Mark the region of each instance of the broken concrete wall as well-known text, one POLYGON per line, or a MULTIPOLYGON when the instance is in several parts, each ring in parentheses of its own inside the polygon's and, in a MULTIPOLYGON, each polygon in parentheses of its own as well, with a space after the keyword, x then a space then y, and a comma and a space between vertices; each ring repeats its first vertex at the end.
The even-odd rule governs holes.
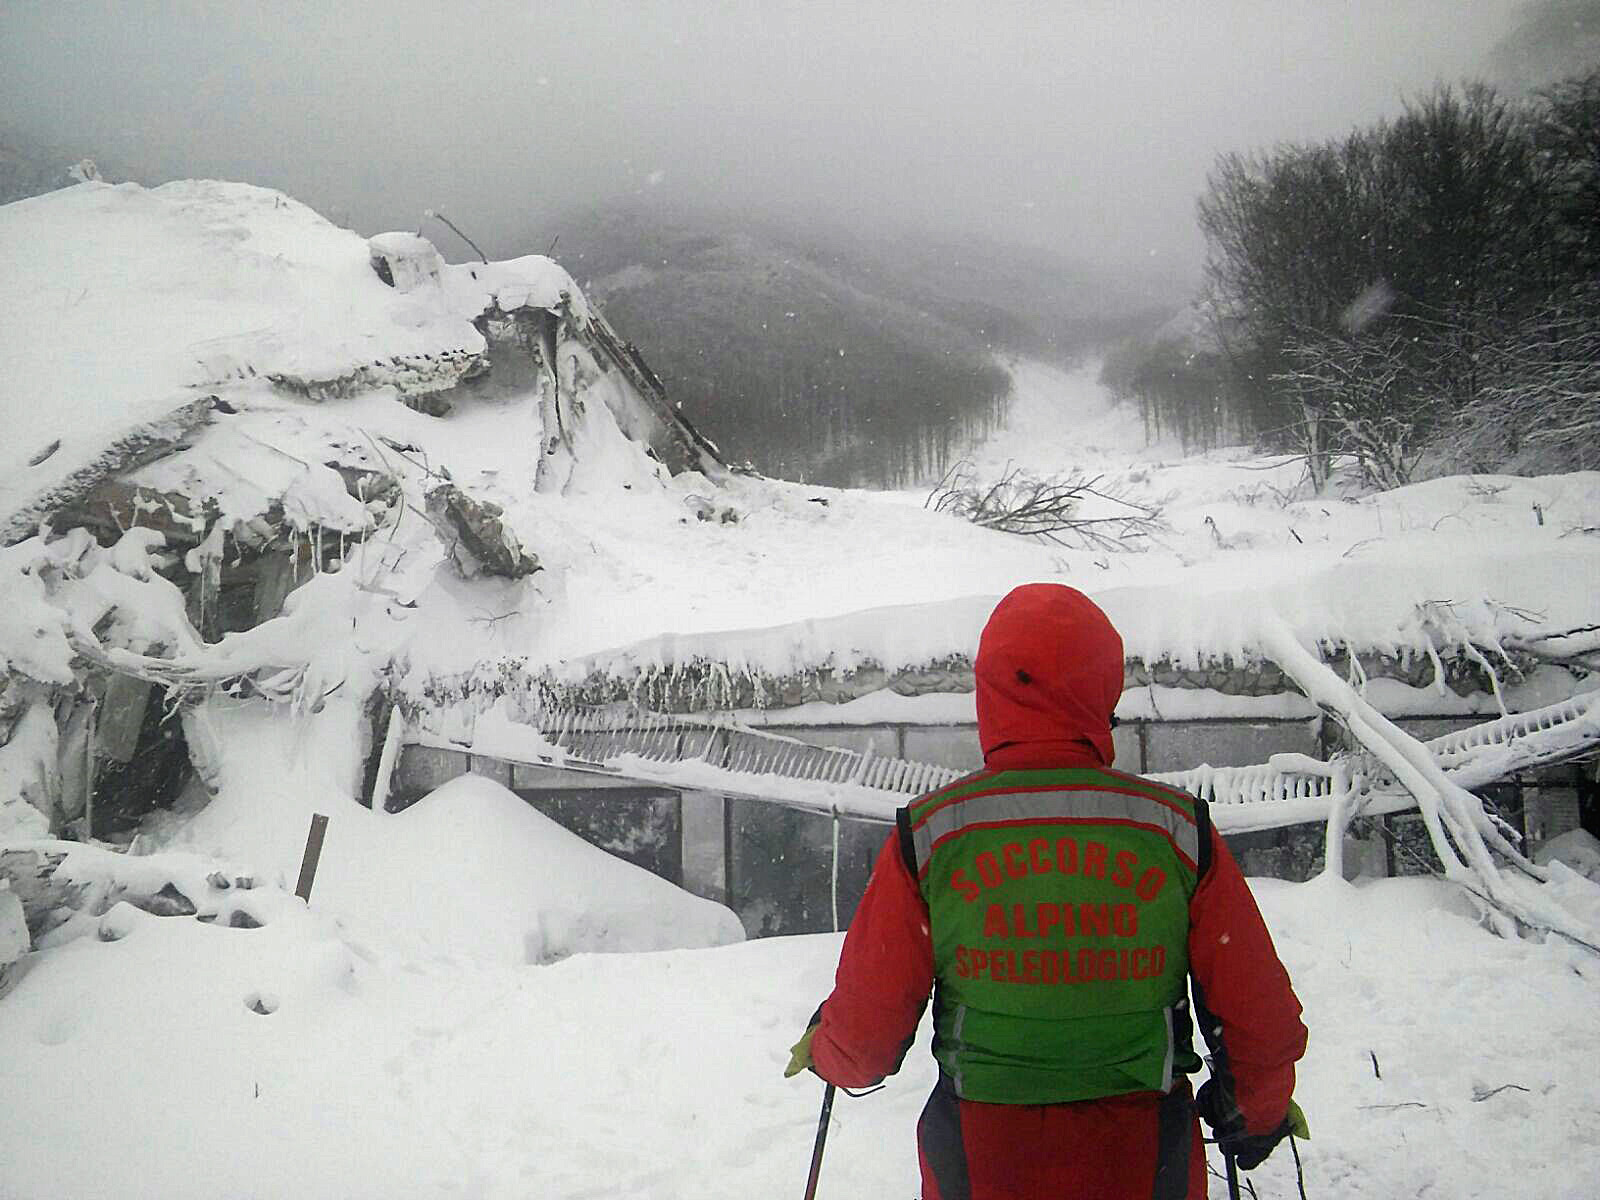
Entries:
POLYGON ((502 521, 503 511, 497 504, 472 498, 454 484, 446 483, 434 488, 427 493, 427 513, 441 533, 454 533, 454 539, 449 544, 449 552, 460 574, 468 579, 485 574, 516 580, 540 570, 537 557, 525 551, 509 526, 502 521))
MULTIPOLYGON (((195 397, 187 395, 173 399, 171 410, 162 419, 150 421, 109 441, 91 461, 61 478, 40 486, 26 501, 0 514, 0 546, 12 545, 36 534, 42 524, 59 521, 55 514, 103 482, 171 452, 184 438, 210 421, 219 398, 213 395, 195 397)), ((34 466, 47 462, 48 456, 34 460, 34 466)))
MULTIPOLYGON (((38 549, 19 554, 32 565, 17 580, 35 579, 42 589, 67 588, 41 614, 73 612, 94 629, 84 646, 62 647, 63 660, 54 671, 18 660, 0 675, 0 836, 72 835, 127 840, 145 814, 172 803, 193 777, 180 711, 161 686, 120 667, 107 647, 159 659, 172 653, 172 643, 153 640, 137 596, 123 601, 116 587, 80 612, 76 602, 98 594, 89 580, 98 569, 136 589, 161 584, 180 605, 161 610, 190 629, 179 638, 210 645, 229 632, 248 630, 281 614, 287 594, 322 571, 338 568, 352 545, 343 529, 299 528, 311 512, 304 496, 286 494, 252 518, 223 520, 201 481, 187 489, 164 491, 141 482, 140 468, 129 474, 102 479, 49 516, 55 535, 24 544, 38 549)), ((372 470, 321 467, 325 484, 356 501, 351 513, 371 520, 361 501, 370 494, 380 511, 402 499, 398 487, 372 470)))
MULTIPOLYGON (((288 595, 321 572, 338 569, 356 541, 399 517, 402 505, 424 508, 463 577, 486 573, 518 580, 540 566, 494 504, 449 482, 448 469, 414 447, 371 436, 371 460, 359 442, 308 452, 292 438, 266 445, 251 406, 268 384, 281 395, 319 401, 387 388, 422 412, 446 416, 456 403, 516 404, 528 419, 528 470, 549 491, 617 474, 657 484, 669 469, 722 473, 716 451, 676 415, 645 361, 566 282, 560 289, 503 287, 520 269, 512 263, 475 319, 483 348, 469 334, 455 349, 378 357, 351 364, 336 356, 287 357, 288 371, 261 374, 236 356, 203 354, 202 368, 217 363, 219 393, 176 397, 168 414, 111 443, 92 462, 0 518, 0 542, 22 544, 48 524, 42 543, 81 545, 80 558, 119 547, 130 530, 139 532, 138 570, 157 575, 181 592, 180 639, 194 654, 281 615, 288 595), (239 454, 255 454, 236 477, 245 480, 246 507, 218 498, 239 454), (423 501, 412 465, 432 484, 423 501)), ((61 667, 47 682, 23 676, 28 664, 0 665, 12 712, 0 714, 0 755, 15 784, 8 792, 29 810, 7 825, 32 832, 122 834, 149 808, 168 804, 194 780, 180 707, 214 684, 177 684, 159 663, 126 675, 106 648, 170 660, 175 643, 123 645, 98 625, 88 645, 60 646, 61 667)), ((426 238, 384 235, 370 243, 372 267, 384 282, 427 303, 476 304, 473 287, 445 286, 443 262, 426 238)), ((95 620, 122 621, 112 601, 95 620)), ((60 444, 43 447, 37 462, 48 462, 60 444)), ((76 565, 52 566, 72 577, 76 565)))

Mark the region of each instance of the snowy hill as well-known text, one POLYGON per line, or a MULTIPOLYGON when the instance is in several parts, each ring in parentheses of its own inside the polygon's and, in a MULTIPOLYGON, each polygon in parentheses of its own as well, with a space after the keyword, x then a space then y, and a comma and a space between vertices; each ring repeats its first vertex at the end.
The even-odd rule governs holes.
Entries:
POLYGON ((764 474, 844 485, 881 486, 888 480, 918 480, 942 470, 941 454, 962 447, 961 428, 986 428, 1005 389, 1005 374, 992 361, 994 350, 1057 359, 1149 322, 1181 289, 1094 268, 1060 253, 927 232, 885 238, 833 227, 817 212, 797 226, 757 214, 674 209, 657 193, 646 202, 580 210, 540 220, 540 228, 560 232, 563 263, 643 348, 687 413, 736 461, 749 461, 764 474))

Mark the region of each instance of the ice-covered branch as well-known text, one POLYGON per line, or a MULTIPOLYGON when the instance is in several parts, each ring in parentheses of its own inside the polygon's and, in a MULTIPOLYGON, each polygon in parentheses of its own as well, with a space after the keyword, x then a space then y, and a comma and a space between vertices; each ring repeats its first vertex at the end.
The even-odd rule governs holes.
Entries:
MULTIPOLYGON (((1263 647, 1312 700, 1340 716, 1365 749, 1395 777, 1415 798, 1447 876, 1480 898, 1498 931, 1510 937, 1519 926, 1557 933, 1593 950, 1600 941, 1600 936, 1535 888, 1502 873, 1491 853, 1491 847, 1532 880, 1547 881, 1550 872, 1526 859, 1488 815, 1479 799, 1450 778, 1428 749, 1393 724, 1305 648, 1286 622, 1275 614, 1265 614, 1260 631, 1263 647)), ((1332 814, 1342 821, 1344 813, 1332 814)))

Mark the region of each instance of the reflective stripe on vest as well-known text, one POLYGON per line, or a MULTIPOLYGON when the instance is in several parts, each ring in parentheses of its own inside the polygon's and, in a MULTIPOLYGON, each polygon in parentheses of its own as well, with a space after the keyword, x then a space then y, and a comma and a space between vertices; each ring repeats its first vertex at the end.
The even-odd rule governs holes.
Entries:
POLYGON ((997 827, 1007 824, 1092 820, 1104 824, 1125 823, 1162 832, 1190 870, 1196 870, 1199 857, 1199 834, 1190 797, 1102 770, 1057 771, 1009 772, 1002 776, 971 777, 915 803, 910 809, 913 843, 920 882, 925 877, 935 847, 947 837, 978 825, 997 827), (1074 776, 1063 783, 1044 781, 1074 776))

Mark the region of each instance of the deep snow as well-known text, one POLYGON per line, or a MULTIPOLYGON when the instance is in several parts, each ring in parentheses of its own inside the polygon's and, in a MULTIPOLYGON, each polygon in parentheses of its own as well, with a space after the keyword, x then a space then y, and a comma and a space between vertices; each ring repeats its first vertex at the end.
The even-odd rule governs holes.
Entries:
MULTIPOLYGON (((83 938, 46 953, 4 1002, 0 1196, 19 1198, 409 1197, 728 1197, 800 1193, 822 1090, 814 1078, 782 1079, 788 1047, 829 987, 838 935, 779 938, 715 949, 575 956, 545 967, 403 955, 371 941, 353 946, 316 892, 310 911, 291 907, 260 929, 242 930, 113 909, 118 941, 83 938)), ((1362 883, 1254 881, 1256 893, 1304 1004, 1312 1038, 1297 1090, 1314 1135, 1302 1148, 1309 1195, 1323 1198, 1443 1196, 1578 1200, 1600 1192, 1600 1090, 1593 976, 1580 977, 1563 951, 1495 938, 1474 925, 1456 892, 1436 880, 1404 879, 1362 883)), ((837 1104, 819 1196, 915 1196, 914 1121, 934 1077, 926 1030, 886 1092, 837 1104)), ((436 855, 397 840, 382 862, 425 892, 452 885, 491 903, 512 878, 460 862, 441 872, 436 855)), ((1262 1197, 1295 1195, 1287 1148, 1253 1176, 1262 1197)))

